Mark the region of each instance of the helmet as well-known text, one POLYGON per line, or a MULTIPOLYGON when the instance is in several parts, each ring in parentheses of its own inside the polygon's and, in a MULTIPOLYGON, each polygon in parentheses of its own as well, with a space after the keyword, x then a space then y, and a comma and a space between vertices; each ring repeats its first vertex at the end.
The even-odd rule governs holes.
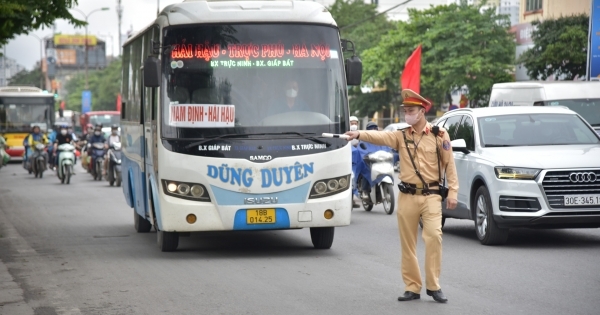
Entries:
POLYGON ((40 131, 41 130, 39 126, 38 125, 34 125, 32 128, 32 132, 34 132, 37 127, 38 131, 40 131))
POLYGON ((366 126, 366 130, 378 130, 378 126, 375 122, 369 121, 371 122, 368 122, 366 126))
POLYGON ((63 124, 64 125, 60 125, 59 128, 60 129, 68 129, 68 126, 63 124))
POLYGON ((359 121, 357 117, 355 116, 350 116, 349 122, 350 120, 350 122, 354 121, 358 122, 359 121))
POLYGON ((117 129, 120 127, 116 124, 114 124, 111 126, 111 130, 117 129))
POLYGON ((102 124, 96 124, 94 128, 94 130, 102 131, 101 130, 102 128, 102 124))

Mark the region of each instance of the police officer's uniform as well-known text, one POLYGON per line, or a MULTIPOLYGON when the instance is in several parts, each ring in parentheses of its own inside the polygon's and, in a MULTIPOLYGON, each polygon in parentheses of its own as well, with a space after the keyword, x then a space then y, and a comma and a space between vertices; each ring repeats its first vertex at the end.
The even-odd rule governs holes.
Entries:
MULTIPOLYGON (((446 131, 441 127, 436 137, 432 131, 433 126, 428 122, 422 131, 415 130, 411 127, 393 132, 367 131, 360 131, 359 140, 392 147, 397 150, 400 156, 400 173, 399 178, 406 189, 399 194, 397 215, 402 249, 402 258, 401 269, 407 298, 400 297, 398 300, 419 299, 422 286, 421 276, 416 253, 417 232, 420 217, 423 223, 423 231, 422 236, 426 247, 425 260, 426 286, 429 296, 435 291, 441 292, 439 281, 442 254, 441 207, 442 198, 440 194, 440 173, 446 176, 448 191, 448 198, 457 199, 458 181, 449 137, 446 131), (430 187, 423 187, 422 181, 417 174, 407 150, 407 145, 416 167, 424 181, 430 187), (438 151, 440 159, 438 165, 438 151)), ((430 103, 414 91, 406 89, 402 91, 404 106, 424 106, 430 103)))

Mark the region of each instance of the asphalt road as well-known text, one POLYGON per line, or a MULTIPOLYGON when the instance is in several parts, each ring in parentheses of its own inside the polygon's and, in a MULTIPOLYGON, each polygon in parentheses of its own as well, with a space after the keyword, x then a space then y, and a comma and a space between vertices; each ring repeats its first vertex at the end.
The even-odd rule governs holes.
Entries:
MULTIPOLYGON (((448 220, 444 229, 444 253, 441 283, 450 303, 438 304, 423 293, 421 301, 399 302, 395 299, 404 291, 399 269, 399 239, 395 214, 387 216, 380 205, 369 213, 361 209, 354 209, 351 226, 337 229, 333 247, 329 250, 313 250, 308 230, 281 231, 198 233, 181 239, 179 252, 163 253, 156 248, 156 233, 138 234, 133 229, 133 210, 127 207, 120 188, 112 188, 105 182, 94 182, 91 177, 80 170, 69 186, 62 185, 49 173, 42 179, 35 179, 16 163, 0 170, 0 314, 320 314, 600 314, 600 230, 513 230, 507 246, 485 247, 477 241, 472 222, 448 220)), ((423 264, 423 246, 419 244, 419 254, 423 264)))

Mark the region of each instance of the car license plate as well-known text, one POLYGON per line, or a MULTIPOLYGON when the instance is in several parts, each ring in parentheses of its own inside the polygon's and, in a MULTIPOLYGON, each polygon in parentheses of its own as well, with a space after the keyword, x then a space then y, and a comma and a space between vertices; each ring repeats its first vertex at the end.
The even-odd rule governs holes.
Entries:
POLYGON ((583 206, 596 205, 600 205, 600 194, 590 194, 588 195, 570 195, 564 196, 564 205, 567 206, 583 206))
POLYGON ((276 223, 275 209, 247 209, 247 224, 271 224, 276 223))

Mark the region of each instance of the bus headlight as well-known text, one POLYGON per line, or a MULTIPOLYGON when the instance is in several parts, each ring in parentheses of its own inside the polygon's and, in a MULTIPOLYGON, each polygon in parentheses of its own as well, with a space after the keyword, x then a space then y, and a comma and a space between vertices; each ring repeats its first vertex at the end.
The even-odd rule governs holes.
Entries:
POLYGON ((333 195, 341 192, 349 188, 348 183, 351 175, 346 175, 344 176, 321 180, 317 181, 313 186, 310 193, 309 199, 313 199, 325 197, 333 195))
POLYGON ((210 197, 206 189, 202 184, 196 183, 181 182, 177 181, 167 180, 163 179, 162 182, 164 191, 166 195, 189 200, 209 202, 211 201, 210 197))

